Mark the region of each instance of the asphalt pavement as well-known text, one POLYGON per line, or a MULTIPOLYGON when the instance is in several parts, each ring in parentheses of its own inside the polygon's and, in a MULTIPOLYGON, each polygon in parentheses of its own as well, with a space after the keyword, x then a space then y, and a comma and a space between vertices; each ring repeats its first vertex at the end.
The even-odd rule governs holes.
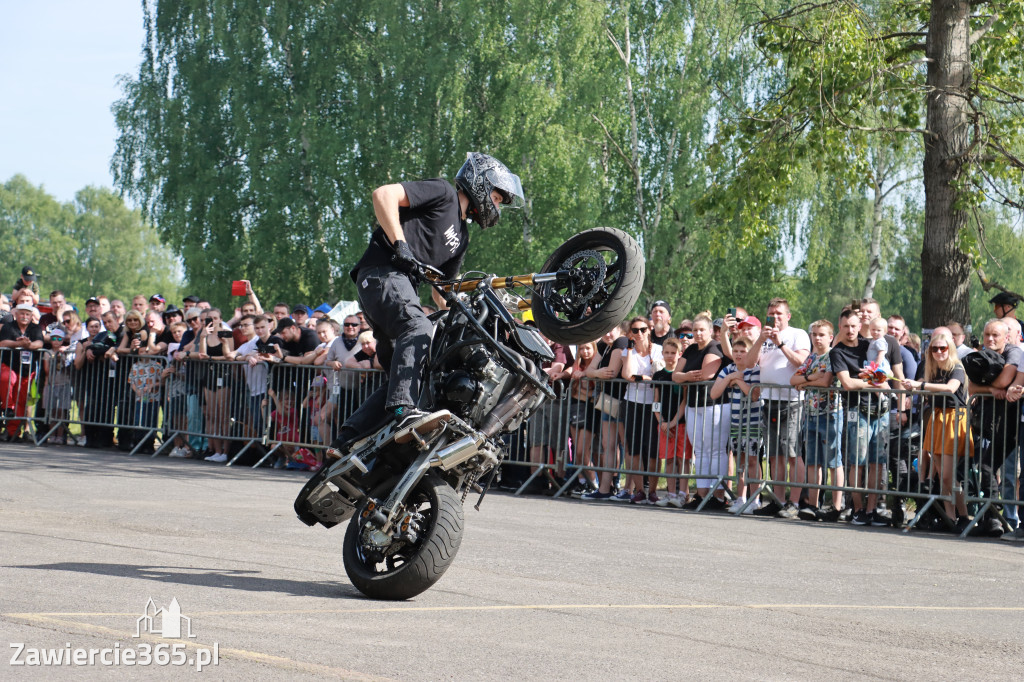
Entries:
POLYGON ((0 679, 183 679, 201 674, 229 680, 304 679, 490 680, 495 679, 961 679, 1020 680, 1024 672, 1024 548, 1007 543, 838 525, 778 520, 491 493, 478 513, 468 498, 463 543, 453 566, 435 587, 407 603, 367 601, 347 581, 340 556, 344 529, 308 528, 296 519, 290 506, 306 474, 57 447, 0 444, 0 638, 11 644, 0 679), (52 665, 58 650, 87 659, 89 649, 108 650, 107 660, 131 650, 137 661, 104 665, 98 652, 92 665, 52 665), (137 658, 159 649, 184 665, 140 665, 137 658), (169 613, 182 629, 180 635, 158 625, 169 613), (199 674, 194 662, 216 655, 199 674))

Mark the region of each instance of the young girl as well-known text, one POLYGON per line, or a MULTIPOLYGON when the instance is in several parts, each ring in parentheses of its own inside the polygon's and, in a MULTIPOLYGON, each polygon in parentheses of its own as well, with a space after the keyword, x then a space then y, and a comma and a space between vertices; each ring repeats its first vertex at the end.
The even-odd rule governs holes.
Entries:
MULTIPOLYGON (((746 473, 749 469, 759 478, 759 441, 761 404, 757 386, 760 382, 760 370, 750 352, 752 343, 746 337, 737 337, 732 346, 734 363, 722 369, 710 391, 711 398, 718 398, 725 394, 730 404, 730 452, 736 459, 737 477, 736 498, 728 511, 736 514, 746 503, 748 493, 753 494, 757 487, 753 485, 747 490, 746 473)), ((756 503, 747 507, 745 511, 750 514, 757 507, 756 503)))
MULTIPOLYGON (((570 382, 570 396, 573 402, 570 408, 570 425, 574 456, 577 464, 587 467, 593 466, 593 455, 597 442, 595 435, 600 425, 600 413, 595 410, 592 400, 594 382, 586 378, 585 373, 589 366, 598 362, 595 342, 589 342, 578 346, 577 355, 570 382)), ((597 475, 588 468, 581 474, 580 483, 591 490, 597 490, 597 475)))
POLYGON ((164 433, 172 429, 175 433, 174 445, 168 456, 178 458, 189 458, 193 454, 185 437, 179 434, 187 430, 187 389, 185 372, 183 362, 174 360, 174 353, 180 348, 181 340, 187 328, 186 323, 178 321, 171 324, 170 329, 173 341, 167 345, 167 365, 160 375, 164 385, 164 392, 166 400, 164 433))
POLYGON ((72 390, 71 383, 74 353, 69 346, 65 346, 65 331, 58 327, 50 331, 50 346, 43 360, 43 369, 46 376, 43 394, 43 403, 47 417, 52 422, 57 422, 56 432, 48 441, 53 444, 66 444, 67 440, 66 423, 71 405, 72 390))

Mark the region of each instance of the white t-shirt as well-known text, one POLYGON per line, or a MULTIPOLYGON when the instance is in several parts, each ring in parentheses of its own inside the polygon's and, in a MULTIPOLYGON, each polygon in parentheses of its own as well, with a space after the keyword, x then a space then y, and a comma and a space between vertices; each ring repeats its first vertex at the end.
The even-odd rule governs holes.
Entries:
MULTIPOLYGON (((259 396, 265 394, 267 390, 267 379, 269 367, 265 361, 261 361, 254 366, 249 366, 247 359, 243 369, 251 396, 259 396)), ((260 342, 259 336, 255 336, 238 348, 236 352, 238 356, 243 356, 255 353, 257 344, 260 342)))
MULTIPOLYGON (((759 364, 761 371, 762 399, 794 401, 800 399, 801 392, 791 388, 769 388, 765 385, 774 384, 787 385, 800 366, 791 364, 782 349, 778 348, 773 341, 767 340, 762 347, 759 364)), ((811 346, 809 336, 806 331, 791 326, 779 332, 780 340, 793 351, 810 350, 811 346)))
MULTIPOLYGON (((637 369, 636 373, 647 376, 652 376, 657 371, 664 366, 661 345, 652 344, 650 354, 645 357, 640 355, 634 350, 629 350, 629 356, 635 360, 637 369)), ((626 389, 625 397, 627 401, 643 404, 653 404, 654 394, 654 388, 652 384, 647 382, 630 382, 626 389)))

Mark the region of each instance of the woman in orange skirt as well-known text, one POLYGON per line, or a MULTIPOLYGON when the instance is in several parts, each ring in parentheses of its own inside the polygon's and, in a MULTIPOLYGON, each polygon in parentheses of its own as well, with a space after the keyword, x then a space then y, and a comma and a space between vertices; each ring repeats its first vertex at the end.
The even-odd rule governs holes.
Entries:
MULTIPOLYGON (((962 364, 956 355, 956 346, 949 331, 941 328, 932 338, 926 358, 924 381, 906 381, 910 388, 931 393, 924 398, 931 409, 927 417, 922 446, 923 451, 931 457, 931 471, 938 470, 940 477, 940 490, 942 495, 950 496, 953 492, 957 464, 960 457, 973 457, 973 443, 969 425, 968 412, 967 377, 962 364)), ((962 488, 955 494, 955 512, 958 528, 967 518, 967 511, 962 488)), ((954 507, 949 501, 943 501, 945 509, 950 518, 954 518, 954 507)), ((922 460, 919 470, 923 473, 927 470, 922 460)))

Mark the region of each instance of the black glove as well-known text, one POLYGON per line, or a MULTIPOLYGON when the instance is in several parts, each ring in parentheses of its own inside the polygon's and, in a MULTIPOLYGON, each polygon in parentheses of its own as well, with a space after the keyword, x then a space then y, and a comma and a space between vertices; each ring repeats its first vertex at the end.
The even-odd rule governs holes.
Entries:
POLYGON ((413 275, 418 274, 421 265, 411 251, 408 244, 403 240, 399 240, 394 243, 394 248, 395 252, 392 257, 392 264, 398 269, 413 275))

